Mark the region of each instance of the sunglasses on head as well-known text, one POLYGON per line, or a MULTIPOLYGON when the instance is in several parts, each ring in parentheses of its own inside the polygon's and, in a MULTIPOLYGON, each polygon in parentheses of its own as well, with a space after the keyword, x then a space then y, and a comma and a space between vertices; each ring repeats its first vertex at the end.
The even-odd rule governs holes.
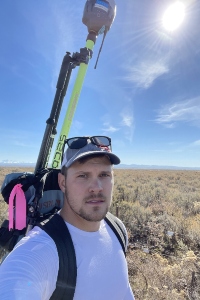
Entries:
POLYGON ((82 148, 88 144, 89 142, 89 141, 95 145, 99 146, 100 147, 110 147, 111 149, 111 138, 110 138, 106 136, 93 136, 89 137, 77 137, 66 139, 64 144, 66 145, 67 144, 70 149, 78 149, 82 148))

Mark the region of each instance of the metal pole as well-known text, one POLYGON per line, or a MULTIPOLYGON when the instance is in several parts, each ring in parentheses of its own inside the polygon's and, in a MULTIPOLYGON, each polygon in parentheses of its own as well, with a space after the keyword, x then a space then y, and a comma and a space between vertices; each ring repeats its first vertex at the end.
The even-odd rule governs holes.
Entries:
MULTIPOLYGON (((68 135, 71 125, 72 121, 77 105, 78 101, 81 91, 88 66, 88 62, 81 62, 80 65, 79 69, 72 93, 68 107, 63 124, 61 131, 56 148, 52 163, 52 168, 59 168, 60 166, 62 156, 63 146, 64 142, 68 135)), ((87 39, 86 46, 85 48, 92 51, 93 48, 96 40, 96 33, 92 32, 91 31, 88 35, 87 39)))
POLYGON ((61 108, 66 91, 69 81, 71 73, 71 68, 72 70, 71 63, 72 59, 69 52, 67 52, 63 59, 63 61, 61 67, 59 76, 56 87, 57 89, 51 111, 50 116, 47 120, 46 123, 47 123, 42 142, 35 169, 35 174, 39 169, 44 168, 48 165, 48 159, 50 151, 50 147, 52 146, 54 138, 56 131, 56 126, 58 121, 61 108))

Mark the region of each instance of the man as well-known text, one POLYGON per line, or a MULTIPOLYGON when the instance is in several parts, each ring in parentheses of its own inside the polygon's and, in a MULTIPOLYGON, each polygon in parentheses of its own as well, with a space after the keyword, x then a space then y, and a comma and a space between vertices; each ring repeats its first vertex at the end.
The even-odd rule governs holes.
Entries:
MULTIPOLYGON (((134 297, 129 283, 127 265, 122 248, 116 236, 112 230, 104 220, 111 204, 114 180, 112 165, 120 163, 120 159, 111 152, 111 138, 98 136, 100 137, 87 137, 73 138, 66 140, 68 147, 64 155, 61 167, 61 173, 58 174, 58 183, 64 195, 64 204, 60 212, 60 214, 69 230, 75 248, 77 267, 77 274, 76 287, 74 297, 75 300, 133 300, 134 297)), ((59 265, 59 259, 57 249, 54 242, 45 231, 36 226, 28 235, 19 242, 15 248, 5 260, 0 268, 0 299, 5 300, 15 299, 18 300, 45 300, 50 298, 56 287, 59 265)))

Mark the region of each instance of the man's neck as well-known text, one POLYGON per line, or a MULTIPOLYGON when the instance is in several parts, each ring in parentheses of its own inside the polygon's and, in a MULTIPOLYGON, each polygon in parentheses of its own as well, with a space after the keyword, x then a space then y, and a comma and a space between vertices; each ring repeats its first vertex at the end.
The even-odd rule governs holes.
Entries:
MULTIPOLYGON (((77 228, 84 231, 91 232, 95 232, 99 230, 101 221, 97 221, 93 222, 92 221, 88 221, 84 219, 78 215, 76 214, 75 218, 73 217, 72 216, 72 212, 68 213, 65 209, 64 207, 63 207, 60 212, 60 215, 64 220, 65 221, 77 228)), ((74 211, 73 213, 75 214, 74 211)))

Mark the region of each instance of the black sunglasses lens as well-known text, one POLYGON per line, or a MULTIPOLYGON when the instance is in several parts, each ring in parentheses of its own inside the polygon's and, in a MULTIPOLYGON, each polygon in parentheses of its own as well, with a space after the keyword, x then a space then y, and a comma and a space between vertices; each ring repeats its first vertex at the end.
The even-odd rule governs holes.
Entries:
POLYGON ((80 149, 87 145, 88 141, 88 139, 90 139, 92 143, 98 146, 105 147, 111 146, 111 142, 110 138, 109 138, 105 136, 94 136, 92 137, 78 137, 67 139, 66 142, 69 148, 74 149, 80 149))
POLYGON ((103 136, 95 136, 91 138, 93 142, 94 143, 99 146, 110 146, 110 141, 107 137, 103 136))
POLYGON ((69 139, 67 143, 68 143, 69 148, 74 149, 79 149, 85 146, 86 144, 87 146, 87 138, 83 138, 79 137, 81 138, 75 138, 69 139))

